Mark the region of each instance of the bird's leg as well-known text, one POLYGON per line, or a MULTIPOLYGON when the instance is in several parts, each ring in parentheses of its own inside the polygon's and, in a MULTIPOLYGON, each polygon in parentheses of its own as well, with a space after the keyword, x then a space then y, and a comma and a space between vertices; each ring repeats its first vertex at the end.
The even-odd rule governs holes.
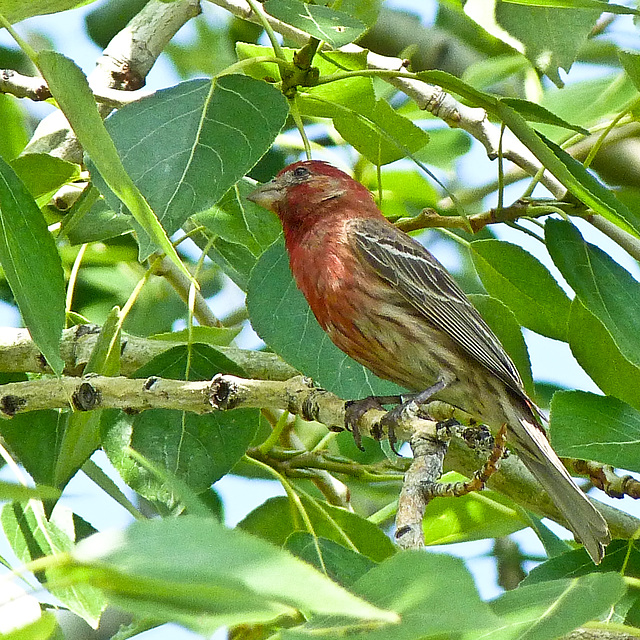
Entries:
POLYGON ((429 483, 424 486, 423 491, 427 494, 424 499, 428 500, 438 496, 459 497, 474 491, 482 490, 489 479, 499 469, 499 462, 504 455, 506 449, 507 427, 505 423, 496 435, 493 449, 489 457, 481 469, 475 472, 470 480, 464 482, 442 483, 429 483))
MULTIPOLYGON (((402 397, 398 395, 393 396, 369 396, 363 399, 347 401, 345 404, 345 428, 353 434, 354 441, 359 450, 364 451, 362 444, 360 431, 358 426, 358 422, 365 413, 371 409, 385 410, 383 405, 402 403, 402 397)), ((373 434, 379 441, 383 434, 382 429, 380 432, 373 434)))

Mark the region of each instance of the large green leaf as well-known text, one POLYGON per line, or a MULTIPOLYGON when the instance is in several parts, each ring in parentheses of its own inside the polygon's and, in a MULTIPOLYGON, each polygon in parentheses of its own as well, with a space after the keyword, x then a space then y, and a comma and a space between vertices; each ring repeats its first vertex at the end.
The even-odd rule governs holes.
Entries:
POLYGON ((14 23, 36 15, 52 14, 88 4, 95 0, 29 0, 27 3, 23 0, 0 0, 0 12, 9 22, 14 23))
POLYGON ((640 471, 640 412, 617 398, 602 396, 580 391, 567 391, 554 394, 551 404, 551 413, 550 436, 554 448, 559 455, 563 456, 596 461, 632 471, 640 471))
POLYGON ((289 270, 288 261, 283 242, 278 241, 263 253, 252 272, 247 293, 247 305, 252 325, 258 334, 274 351, 295 368, 314 379, 316 383, 346 399, 355 399, 373 395, 389 395, 404 392, 398 386, 380 379, 342 352, 333 344, 317 322, 303 296, 297 288, 289 270))
POLYGON ((428 134, 418 127, 410 120, 400 115, 384 100, 377 100, 371 111, 362 110, 362 106, 358 111, 344 112, 334 118, 334 125, 343 138, 375 165, 384 165, 400 159, 411 153, 419 151, 429 140, 428 134))
MULTIPOLYGON (((277 89, 267 83, 242 75, 229 75, 213 81, 201 79, 184 82, 174 87, 158 91, 154 95, 119 109, 104 122, 132 180, 144 195, 168 234, 175 232, 190 215, 206 210, 220 200, 230 188, 252 168, 269 148, 284 125, 288 112, 287 101, 277 89)), ((102 188, 114 212, 122 211, 122 207, 102 184, 102 188)))
MULTIPOLYGON (((395 548, 384 532, 375 525, 358 515, 341 508, 314 499, 306 495, 300 496, 302 507, 305 511, 312 526, 315 536, 330 540, 342 546, 356 551, 374 561, 381 561, 394 554, 395 548)), ((269 499, 250 513, 238 526, 244 530, 259 536, 275 544, 284 545, 290 534, 295 531, 306 531, 305 526, 295 506, 285 497, 276 497, 269 499)))
MULTIPOLYGON (((509 535, 530 525, 529 521, 522 516, 522 512, 506 497, 493 491, 474 492, 458 498, 439 498, 428 503, 423 523, 425 545, 448 544, 488 538, 494 538, 509 535)), ((460 474, 452 472, 442 477, 441 482, 452 482, 465 480, 460 474)))
POLYGON ((395 614, 376 607, 347 591, 292 555, 242 531, 227 529, 212 519, 185 516, 178 518, 133 523, 126 532, 118 534, 98 534, 79 544, 70 563, 59 570, 59 576, 99 587, 119 607, 158 621, 167 620, 177 621, 209 632, 222 625, 267 622, 282 614, 292 614, 297 607, 308 612, 324 613, 337 612, 352 619, 386 622, 397 620, 395 614))
POLYGON ((584 241, 578 229, 568 222, 548 218, 545 227, 545 236, 548 249, 554 262, 576 294, 581 303, 602 322, 610 334, 621 353, 634 365, 640 365, 640 284, 632 277, 630 273, 617 263, 607 254, 596 246, 584 241))
POLYGON ((572 353, 580 365, 605 394, 614 396, 640 410, 640 367, 633 364, 623 356, 604 325, 580 303, 576 297, 572 302, 569 320, 569 343, 572 353))
POLYGON ((427 638, 458 638, 460 633, 474 631, 478 636, 482 630, 488 631, 499 625, 499 619, 491 613, 489 606, 481 601, 471 576, 460 559, 443 555, 412 551, 408 551, 396 555, 370 570, 352 586, 353 591, 381 607, 388 608, 400 614, 401 622, 393 627, 355 625, 343 617, 325 617, 312 620, 301 628, 281 633, 286 640, 300 640, 320 637, 332 640, 345 637, 370 640, 421 640, 427 638))
POLYGON ((625 593, 623 577, 614 573, 592 574, 578 578, 550 581, 529 586, 521 586, 504 594, 491 603, 492 609, 504 621, 504 625, 492 633, 490 637, 496 640, 514 640, 524 638, 532 640, 554 640, 608 611, 612 605, 625 593))
POLYGON ((44 50, 37 53, 36 62, 53 96, 72 127, 81 145, 90 156, 101 177, 121 202, 126 205, 140 227, 153 241, 178 267, 187 277, 191 277, 181 261, 153 211, 123 166, 112 140, 106 130, 87 80, 81 69, 70 59, 53 51, 44 50))
POLYGON ((298 0, 268 0, 264 4, 265 11, 274 17, 303 31, 313 37, 329 43, 333 48, 337 48, 355 40, 361 36, 366 29, 365 25, 357 19, 344 12, 335 10, 324 6, 304 3, 298 0))
POLYGON ((487 292, 494 297, 499 299, 513 311, 518 321, 524 326, 545 336, 566 341, 570 301, 548 270, 533 256, 517 245, 497 240, 483 240, 470 243, 470 248, 475 268, 487 292))
POLYGON ((0 158, 0 262, 23 319, 34 341, 54 371, 60 375, 65 364, 60 355, 60 339, 65 320, 65 301, 64 278, 61 261, 54 241, 43 217, 32 196, 8 164, 0 158))

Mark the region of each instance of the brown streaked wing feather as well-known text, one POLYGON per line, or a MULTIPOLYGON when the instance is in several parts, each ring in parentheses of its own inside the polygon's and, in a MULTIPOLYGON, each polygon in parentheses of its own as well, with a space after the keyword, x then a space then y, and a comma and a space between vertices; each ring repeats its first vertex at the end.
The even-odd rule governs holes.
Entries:
POLYGON ((467 353, 474 358, 521 396, 526 398, 518 371, 493 333, 459 287, 446 271, 422 245, 383 220, 369 219, 354 219, 348 223, 347 231, 349 239, 355 249, 375 270, 380 276, 391 284, 435 327, 449 336, 467 353))

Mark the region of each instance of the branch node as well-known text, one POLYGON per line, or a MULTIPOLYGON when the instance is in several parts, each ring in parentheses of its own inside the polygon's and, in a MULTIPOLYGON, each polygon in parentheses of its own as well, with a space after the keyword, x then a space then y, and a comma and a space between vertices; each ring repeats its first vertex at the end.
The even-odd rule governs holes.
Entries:
POLYGON ((72 395, 72 402, 75 409, 79 411, 89 411, 96 408, 101 403, 101 395, 98 389, 97 389, 88 382, 83 382, 72 395))

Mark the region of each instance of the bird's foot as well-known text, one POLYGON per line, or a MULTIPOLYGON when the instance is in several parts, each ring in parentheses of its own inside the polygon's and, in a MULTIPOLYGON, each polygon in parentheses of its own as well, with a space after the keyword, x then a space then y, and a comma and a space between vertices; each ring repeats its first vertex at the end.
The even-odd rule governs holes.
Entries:
MULTIPOLYGON (((359 450, 364 451, 362 444, 362 438, 358 424, 363 415, 371 409, 385 410, 384 405, 402 403, 402 396, 370 396, 363 399, 347 401, 345 404, 345 428, 353 434, 354 441, 359 450)), ((371 434, 379 441, 384 435, 382 428, 371 434)))
POLYGON ((446 383, 442 380, 439 381, 422 392, 402 398, 403 402, 388 412, 380 421, 380 426, 382 430, 387 432, 389 443, 392 450, 396 455, 399 455, 395 447, 397 440, 395 432, 397 426, 402 423, 405 419, 416 415, 421 405, 426 403, 436 394, 446 388, 446 383))

